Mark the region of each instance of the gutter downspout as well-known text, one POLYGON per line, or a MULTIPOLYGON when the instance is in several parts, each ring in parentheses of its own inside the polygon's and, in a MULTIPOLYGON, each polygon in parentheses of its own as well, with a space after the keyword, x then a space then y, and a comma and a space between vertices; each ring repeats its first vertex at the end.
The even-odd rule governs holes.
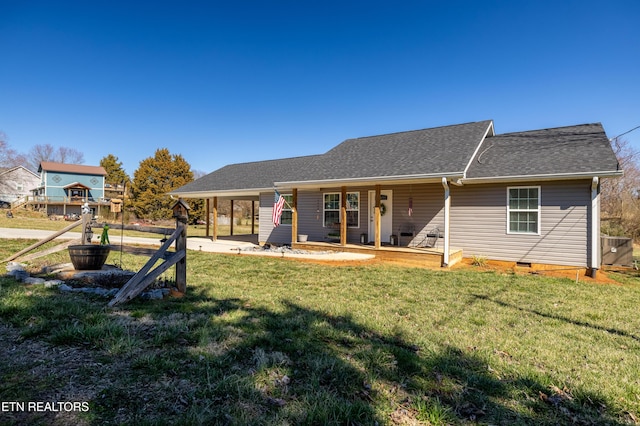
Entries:
POLYGON ((449 263, 450 229, 450 189, 446 178, 444 176, 441 181, 444 189, 444 234, 443 263, 442 267, 447 267, 449 263))
POLYGON ((600 208, 599 185, 599 178, 596 176, 592 178, 591 189, 591 260, 590 264, 591 270, 590 274, 592 278, 595 278, 600 265, 599 225, 600 219, 600 208))

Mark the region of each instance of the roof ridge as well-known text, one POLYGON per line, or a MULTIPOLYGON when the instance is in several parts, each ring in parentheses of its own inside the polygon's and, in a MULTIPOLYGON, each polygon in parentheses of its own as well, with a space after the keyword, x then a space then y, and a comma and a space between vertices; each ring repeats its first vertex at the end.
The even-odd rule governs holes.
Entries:
POLYGON ((486 119, 488 120, 474 121, 464 123, 454 124, 417 129, 411 130, 392 132, 374 135, 364 136, 345 139, 345 141, 350 140, 355 140, 386 136, 390 136, 392 135, 419 132, 428 130, 443 129, 451 127, 466 126, 464 125, 477 124, 487 122, 491 122, 491 119, 486 119))
POLYGON ((272 159, 262 160, 258 160, 246 162, 231 163, 224 166, 223 167, 243 165, 247 165, 260 163, 264 163, 280 161, 300 159, 315 157, 321 156, 324 154, 312 154, 308 155, 289 157, 272 159))
POLYGON ((585 123, 573 125, 553 127, 547 128, 537 129, 533 129, 529 130, 504 133, 497 134, 493 137, 504 136, 511 136, 521 134, 536 132, 548 131, 561 129, 565 129, 574 127, 597 126, 602 127, 602 123, 598 122, 593 123, 585 123))

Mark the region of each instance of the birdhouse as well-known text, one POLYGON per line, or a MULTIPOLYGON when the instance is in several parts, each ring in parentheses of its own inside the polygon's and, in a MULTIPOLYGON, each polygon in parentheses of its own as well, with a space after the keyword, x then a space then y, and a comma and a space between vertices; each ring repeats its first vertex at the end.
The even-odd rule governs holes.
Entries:
POLYGON ((190 208, 182 199, 178 199, 178 201, 174 204, 172 208, 173 212, 173 217, 177 219, 186 223, 188 218, 188 212, 190 208))

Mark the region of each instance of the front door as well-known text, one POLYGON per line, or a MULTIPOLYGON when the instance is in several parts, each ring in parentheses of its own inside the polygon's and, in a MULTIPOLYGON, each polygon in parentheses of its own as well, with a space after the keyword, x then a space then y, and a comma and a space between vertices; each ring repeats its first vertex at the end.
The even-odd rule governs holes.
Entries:
MULTIPOLYGON (((380 240, 382 243, 386 243, 390 242, 390 237, 393 232, 392 225, 392 209, 393 205, 392 194, 392 190, 381 190, 381 204, 380 208, 381 214, 381 236, 380 240)), ((369 218, 368 237, 370 241, 375 241, 375 220, 374 216, 375 212, 375 191, 369 191, 368 196, 368 200, 369 210, 368 208, 369 218)))

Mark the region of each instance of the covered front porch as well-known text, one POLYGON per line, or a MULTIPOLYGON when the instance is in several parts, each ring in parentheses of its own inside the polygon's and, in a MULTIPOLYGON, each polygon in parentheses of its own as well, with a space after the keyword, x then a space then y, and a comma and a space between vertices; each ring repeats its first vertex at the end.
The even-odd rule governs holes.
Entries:
MULTIPOLYGON (((305 250, 363 253, 372 255, 381 260, 402 260, 406 263, 446 267, 455 264, 462 256, 462 250, 450 247, 449 211, 450 201, 449 185, 446 179, 434 180, 427 182, 405 182, 381 185, 361 185, 332 187, 282 188, 278 195, 286 199, 281 219, 277 227, 272 221, 274 201, 274 193, 266 189, 228 193, 213 193, 211 198, 206 197, 206 235, 218 239, 218 205, 220 201, 230 201, 232 213, 235 200, 251 200, 251 234, 255 235, 255 224, 259 227, 258 244, 288 245, 305 250), (259 215, 254 211, 255 201, 259 202, 259 215), (255 217, 259 217, 258 223, 253 222, 255 217)), ((235 236, 232 215, 230 235, 235 236)))
MULTIPOLYGON (((331 250, 374 254, 378 259, 387 260, 401 259, 407 263, 429 263, 433 266, 450 266, 462 259, 462 250, 450 247, 449 213, 450 209, 450 189, 446 178, 427 181, 399 182, 371 185, 360 185, 319 188, 283 188, 282 194, 288 193, 287 206, 289 214, 285 223, 289 226, 265 227, 269 231, 261 233, 261 242, 282 241, 289 236, 292 247, 310 250, 331 250)), ((268 196, 260 204, 267 210, 269 206, 268 196)))

